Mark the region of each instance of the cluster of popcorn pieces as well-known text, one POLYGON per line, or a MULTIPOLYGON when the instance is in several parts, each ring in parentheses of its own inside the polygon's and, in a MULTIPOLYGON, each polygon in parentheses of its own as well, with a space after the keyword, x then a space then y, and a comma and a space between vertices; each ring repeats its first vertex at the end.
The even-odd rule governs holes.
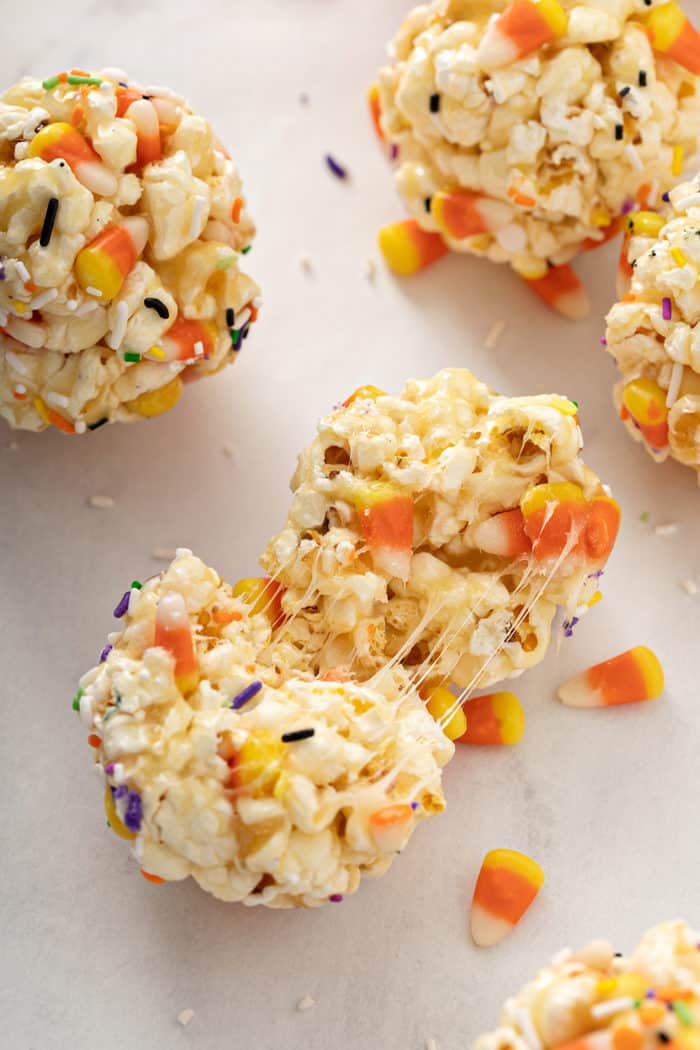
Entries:
POLYGON ((249 250, 255 229, 244 203, 240 174, 206 121, 166 87, 142 88, 118 70, 107 69, 97 74, 76 70, 41 81, 27 77, 0 96, 0 413, 13 427, 38 431, 51 424, 68 433, 82 433, 106 423, 159 415, 176 405, 184 383, 214 373, 234 358, 259 310, 258 286, 238 268, 240 256, 249 250))

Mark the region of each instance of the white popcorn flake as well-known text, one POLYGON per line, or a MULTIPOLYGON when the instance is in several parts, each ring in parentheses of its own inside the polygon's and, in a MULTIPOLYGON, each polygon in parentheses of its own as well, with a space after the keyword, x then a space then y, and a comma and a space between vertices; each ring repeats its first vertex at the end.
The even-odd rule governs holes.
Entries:
POLYGON ((698 593, 698 585, 691 578, 687 578, 682 580, 680 585, 685 592, 689 595, 693 596, 698 593))
POLYGON ((672 523, 663 523, 655 526, 654 530, 655 534, 662 537, 666 537, 674 535, 678 532, 679 527, 677 523, 670 522, 672 523))
POLYGON ((98 509, 110 509, 114 507, 115 503, 114 499, 112 497, 105 495, 93 495, 89 497, 88 502, 91 507, 98 509))
POLYGON ((184 1028, 190 1024, 195 1015, 195 1011, 190 1008, 184 1008, 177 1016, 177 1021, 180 1026, 184 1028))
POLYGON ((298 1001, 296 1007, 297 1011, 302 1012, 306 1012, 313 1008, 316 1004, 316 1000, 310 996, 307 995, 298 1001))

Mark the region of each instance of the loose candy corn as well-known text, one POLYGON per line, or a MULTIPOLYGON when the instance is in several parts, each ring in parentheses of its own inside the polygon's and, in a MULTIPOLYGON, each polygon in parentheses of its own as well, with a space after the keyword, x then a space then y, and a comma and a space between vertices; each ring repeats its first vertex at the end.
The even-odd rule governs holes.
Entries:
POLYGON ((440 235, 423 230, 415 220, 405 220, 382 227, 378 239, 380 248, 387 263, 394 272, 401 276, 413 275, 436 261, 447 253, 448 249, 440 235))
POLYGON ((567 264, 550 267, 542 277, 525 278, 527 284, 536 294, 540 298, 557 312, 570 320, 580 320, 587 316, 590 310, 590 302, 583 286, 571 266, 567 264))
POLYGON ((544 873, 536 862, 522 853, 507 849, 495 849, 485 855, 474 890, 471 912, 471 936, 478 947, 490 947, 501 941, 521 919, 532 903, 544 882, 544 873))
POLYGON ((647 32, 654 50, 672 59, 694 74, 700 74, 700 35, 690 22, 679 4, 672 0, 669 2, 654 6, 646 21, 647 32))
POLYGON ((503 745, 508 746, 516 744, 522 737, 525 725, 525 716, 521 703, 513 693, 505 691, 485 695, 468 701, 463 708, 467 723, 466 730, 458 739, 459 743, 478 745, 503 745))
POLYGON ((664 690, 664 674, 658 659, 652 651, 644 646, 636 646, 628 651, 592 667, 568 680, 557 690, 557 697, 568 707, 602 707, 644 701, 657 698, 664 690))
POLYGON ((101 233, 86 247, 79 252, 75 261, 76 280, 87 295, 108 302, 117 296, 126 277, 131 271, 144 249, 148 236, 148 221, 140 216, 126 217, 122 219, 119 225, 112 226, 101 233))
POLYGON ((509 6, 489 24, 478 48, 477 57, 484 69, 493 69, 507 65, 531 53, 547 43, 565 34, 567 29, 567 15, 557 0, 514 0, 509 6))
POLYGON ((196 688, 199 678, 191 628, 188 614, 184 599, 181 594, 173 591, 160 598, 156 615, 154 644, 168 651, 175 658, 175 679, 181 692, 187 695, 196 688))

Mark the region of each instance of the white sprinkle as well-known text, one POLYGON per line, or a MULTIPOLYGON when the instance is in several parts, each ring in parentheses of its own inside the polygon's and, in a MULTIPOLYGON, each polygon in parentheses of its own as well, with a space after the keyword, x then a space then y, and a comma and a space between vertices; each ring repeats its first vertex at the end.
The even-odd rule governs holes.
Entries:
POLYGON ((299 257, 299 263, 300 267, 305 273, 310 274, 312 271, 312 264, 311 260, 309 256, 304 254, 299 257))
POLYGON ((633 168, 639 171, 643 170, 644 165, 635 147, 629 142, 624 148, 623 152, 628 159, 633 168))
POLYGON ((54 288, 53 289, 49 289, 37 296, 32 300, 31 305, 32 310, 39 310, 58 296, 58 290, 54 288))
POLYGON ((123 783, 125 779, 125 772, 124 767, 122 763, 115 763, 112 774, 111 773, 112 781, 117 785, 123 783))
POLYGON ((14 393, 21 396, 26 395, 27 390, 24 384, 19 383, 15 385, 14 393))
POLYGON ((236 319, 236 328, 240 331, 249 320, 251 316, 251 311, 247 308, 245 308, 236 319))
POLYGON ((196 356, 201 356, 204 352, 204 345, 201 340, 194 343, 194 352, 196 356))
POLYGON ((502 319, 494 322, 491 327, 484 341, 484 348, 489 349, 494 348, 505 330, 506 322, 502 319))
POLYGON ((91 507, 98 509, 109 509, 115 506, 115 501, 111 496, 93 495, 89 497, 88 502, 91 507))
POLYGON ((678 362, 674 362, 671 374, 666 400, 666 407, 670 408, 674 405, 678 397, 684 369, 682 364, 678 362))
POLYGON ((86 286, 85 290, 87 294, 92 296, 96 298, 102 298, 102 291, 92 286, 86 286))
POLYGON ((698 586, 692 579, 688 578, 681 581, 681 586, 686 593, 692 596, 698 593, 698 586))
POLYGON ((91 299, 87 299, 76 309, 75 313, 76 317, 82 317, 98 309, 98 303, 91 299))
POLYGON ((685 211, 694 206, 700 205, 700 191, 686 196, 674 202, 674 209, 678 212, 685 211))
POLYGON ((196 1012, 190 1008, 186 1008, 177 1015, 177 1021, 183 1028, 188 1026, 194 1017, 196 1012))
POLYGON ((654 529, 655 534, 661 536, 668 536, 673 535, 678 532, 678 527, 677 523, 665 523, 656 526, 654 529))
POLYGON ((590 1011, 592 1017, 596 1019, 604 1018, 629 1009, 633 1007, 634 1000, 630 995, 597 1003, 591 1006, 590 1011))
POLYGON ((85 420, 79 419, 75 421, 74 426, 75 431, 77 434, 81 434, 85 433, 86 429, 86 425, 85 420))
POLYGON ((176 550, 172 548, 160 547, 156 547, 151 552, 151 557, 155 560, 169 562, 173 560, 176 556, 176 550))
POLYGON ((367 258, 365 265, 365 276, 369 282, 373 282, 375 278, 377 269, 375 260, 371 258, 367 258))
POLYGON ((7 323, 8 317, 7 313, 4 310, 0 309, 0 327, 4 327, 7 323))
POLYGON ((425 1050, 439 1050, 439 1046, 437 1042, 434 1038, 427 1038, 425 1044, 425 1050))
POLYGON ((122 343, 125 335, 128 318, 128 304, 122 300, 117 305, 114 325, 111 333, 108 339, 108 344, 111 349, 118 350, 122 343))
POLYGON ((199 236, 203 214, 207 203, 207 198, 200 195, 195 195, 193 203, 190 231, 190 239, 193 240, 199 236))
POLYGON ((45 400, 52 403, 65 408, 69 407, 70 401, 68 397, 57 392, 52 391, 45 395, 45 400))
POLYGON ((222 452, 229 458, 234 458, 234 446, 230 443, 224 443, 222 446, 222 452))
POLYGON ((15 271, 21 281, 25 282, 29 282, 31 280, 29 272, 25 265, 19 260, 14 260, 15 271))
POLYGON ((647 197, 647 205, 650 207, 655 207, 658 201, 659 181, 658 179, 654 179, 650 184, 650 188, 647 197))
POLYGON ((78 304, 77 300, 71 299, 72 300, 67 300, 66 304, 66 308, 70 311, 76 311, 78 304))
POLYGON ((296 1007, 299 1012, 305 1012, 311 1009, 316 1005, 316 1001, 310 996, 306 996, 299 1000, 296 1007))
POLYGON ((13 369, 22 375, 27 376, 30 374, 30 368, 25 363, 20 356, 8 349, 5 353, 6 359, 13 369))
POLYGON ((542 1043, 533 1022, 533 1020, 529 1011, 521 1007, 516 1010, 515 1020, 521 1030, 522 1035, 530 1050, 542 1050, 542 1043))

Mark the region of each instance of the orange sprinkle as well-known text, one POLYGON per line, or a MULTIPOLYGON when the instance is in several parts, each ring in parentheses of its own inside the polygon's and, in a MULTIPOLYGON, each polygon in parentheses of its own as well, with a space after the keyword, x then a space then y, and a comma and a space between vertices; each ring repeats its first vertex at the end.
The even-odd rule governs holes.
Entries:
POLYGON ((644 1042, 644 1036, 641 1030, 637 1028, 625 1025, 621 1025, 612 1031, 612 1038, 613 1050, 641 1050, 644 1042))
POLYGON ((253 323, 258 319, 259 311, 257 307, 251 304, 250 309, 251 315, 248 323, 253 323))
POLYGON ((101 745, 101 738, 95 734, 90 734, 87 741, 90 746, 94 748, 99 748, 101 745))
POLYGON ((32 293, 37 291, 37 286, 31 281, 27 281, 24 286, 26 290, 32 293))
POLYGON ((58 77, 58 81, 61 83, 65 83, 67 79, 67 75, 69 75, 65 72, 62 72, 57 75, 58 77))
POLYGON ((524 207, 531 207, 536 204, 536 200, 526 195, 521 193, 514 187, 509 187, 507 194, 517 204, 524 207))
POLYGON ((147 872, 143 869, 141 869, 141 873, 144 878, 148 881, 154 884, 159 885, 165 883, 166 880, 156 875, 147 872))
POLYGON ((632 302, 636 301, 636 296, 633 294, 629 293, 622 296, 622 302, 632 302))
POLYGON ((693 991, 681 987, 671 986, 666 986, 655 989, 657 998, 667 1001, 680 1000, 678 999, 687 1000, 694 998, 693 991))
POLYGON ((46 411, 49 422, 65 433, 74 434, 75 432, 73 425, 66 420, 60 415, 47 407, 46 411))
POLYGON ((253 664, 248 664, 250 665, 246 665, 245 669, 249 674, 253 674, 255 673, 257 669, 255 665, 253 664))
POLYGON ((638 201, 642 204, 645 209, 647 205, 648 199, 652 187, 650 183, 643 183, 639 188, 637 192, 637 197, 638 201))
POLYGON ((240 220, 241 211, 244 203, 242 197, 238 197, 233 201, 232 212, 232 221, 237 224, 240 220))
POLYGON ((73 68, 71 71, 71 75, 76 76, 85 76, 90 77, 92 74, 88 71, 80 69, 73 68))
POLYGON ((226 625, 234 621, 239 621, 243 619, 242 613, 236 610, 230 611, 219 609, 215 609, 212 614, 212 618, 216 624, 226 625))
POLYGON ((78 103, 74 108, 71 114, 70 119, 70 123, 74 126, 78 126, 84 118, 85 112, 83 106, 78 103))
POLYGON ((27 396, 26 393, 20 393, 16 391, 13 391, 13 396, 16 400, 21 401, 25 401, 27 396))
POLYGON ((661 1022, 666 1016, 667 1011, 659 1002, 654 1003, 644 1003, 640 1006, 638 1016, 643 1025, 654 1025, 661 1022))

